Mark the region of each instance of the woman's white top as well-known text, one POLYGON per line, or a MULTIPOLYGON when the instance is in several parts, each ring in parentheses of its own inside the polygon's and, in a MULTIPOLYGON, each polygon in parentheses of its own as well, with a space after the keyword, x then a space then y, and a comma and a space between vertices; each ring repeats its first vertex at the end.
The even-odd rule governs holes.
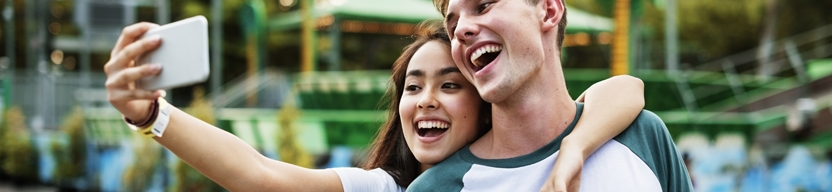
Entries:
POLYGON ((360 168, 350 167, 340 167, 329 169, 336 172, 341 180, 341 182, 345 192, 381 191, 394 192, 403 192, 406 190, 398 185, 393 178, 385 171, 380 168, 369 170, 365 170, 360 168))

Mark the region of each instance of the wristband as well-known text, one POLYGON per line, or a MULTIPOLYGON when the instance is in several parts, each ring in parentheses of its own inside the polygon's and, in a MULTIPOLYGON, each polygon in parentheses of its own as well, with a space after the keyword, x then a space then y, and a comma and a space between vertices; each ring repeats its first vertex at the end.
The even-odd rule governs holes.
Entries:
POLYGON ((166 129, 169 122, 171 113, 174 108, 163 98, 158 98, 159 108, 159 112, 155 120, 151 126, 145 129, 142 129, 140 132, 143 136, 151 138, 155 136, 156 137, 161 137, 166 129))
POLYGON ((123 116, 123 120, 127 123, 128 127, 135 131, 138 131, 138 128, 142 127, 146 127, 151 125, 155 119, 156 118, 155 114, 158 113, 159 105, 157 100, 153 100, 150 106, 150 111, 148 116, 143 122, 139 123, 133 121, 133 120, 126 118, 128 117, 123 116))
POLYGON ((167 101, 160 97, 158 100, 154 102, 155 106, 152 107, 159 113, 152 113, 151 118, 152 122, 149 126, 145 127, 139 127, 132 124, 128 121, 128 127, 139 133, 142 136, 150 138, 157 137, 162 137, 162 135, 166 129, 169 122, 170 116, 173 108, 167 101))

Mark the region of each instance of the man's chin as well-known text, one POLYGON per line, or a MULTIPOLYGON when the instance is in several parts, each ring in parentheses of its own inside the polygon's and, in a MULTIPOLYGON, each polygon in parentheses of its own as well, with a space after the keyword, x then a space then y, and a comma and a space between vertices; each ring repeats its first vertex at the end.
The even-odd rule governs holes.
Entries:
POLYGON ((479 88, 477 89, 479 94, 483 99, 485 101, 489 103, 499 103, 507 98, 508 94, 507 91, 502 89, 495 85, 493 86, 483 86, 483 88, 479 88))

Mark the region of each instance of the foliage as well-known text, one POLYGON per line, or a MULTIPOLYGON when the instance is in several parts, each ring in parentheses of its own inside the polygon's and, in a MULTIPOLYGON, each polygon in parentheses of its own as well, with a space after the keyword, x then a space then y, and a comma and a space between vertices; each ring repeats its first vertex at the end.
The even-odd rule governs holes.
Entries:
POLYGON ((0 162, 3 162, 0 166, 0 174, 11 177, 12 181, 21 182, 30 182, 37 181, 38 166, 37 165, 37 154, 31 140, 31 138, 25 123, 25 118, 20 107, 10 107, 3 115, 2 122, 0 122, 0 162))
POLYGON ((177 188, 173 191, 221 191, 224 189, 222 187, 211 180, 183 161, 178 159, 175 170, 176 178, 179 183, 174 187, 177 188))
POLYGON ((314 164, 312 156, 304 149, 301 146, 297 140, 297 132, 294 124, 300 116, 300 112, 297 107, 293 103, 295 102, 287 102, 278 113, 277 118, 280 129, 278 132, 278 151, 281 161, 307 168, 312 168, 314 164))
MULTIPOLYGON (((743 0, 729 1, 711 0, 677 1, 677 11, 679 39, 683 63, 700 63, 754 48, 758 46, 763 35, 763 30, 766 17, 766 0, 743 0)), ((792 36, 822 26, 832 23, 832 13, 827 10, 832 6, 832 2, 826 1, 802 0, 776 0, 773 6, 777 6, 775 39, 780 39, 792 36)), ((653 7, 656 5, 645 3, 645 13, 642 17, 647 27, 655 32, 651 37, 654 43, 655 52, 661 53, 664 48, 664 7, 653 7)), ((663 63, 664 56, 657 53, 657 63, 663 63)), ((818 43, 825 45, 822 41, 818 43)))
POLYGON ((154 142, 150 139, 142 137, 137 134, 132 134, 134 139, 133 143, 137 144, 134 149, 134 163, 126 169, 122 178, 122 188, 126 191, 145 191, 150 184, 152 177, 155 172, 157 166, 161 161, 160 149, 159 145, 154 142))
MULTIPOLYGON (((223 188, 180 159, 175 166, 175 175, 178 183, 175 187, 175 191, 221 191, 223 188)), ((216 121, 211 102, 203 97, 204 93, 203 89, 200 87, 194 87, 193 98, 189 108, 185 110, 185 112, 201 120, 214 125, 216 121)))
POLYGON ((68 136, 68 144, 65 146, 53 141, 51 145, 51 149, 57 163, 57 165, 54 171, 54 175, 56 182, 61 182, 61 180, 71 179, 80 177, 84 175, 86 160, 86 155, 85 136, 83 131, 84 121, 83 110, 79 107, 75 107, 67 116, 64 120, 60 129, 62 133, 68 136))
POLYGON ((201 120, 210 124, 216 124, 216 120, 213 109, 212 104, 208 99, 204 98, 204 91, 202 87, 195 87, 193 91, 193 99, 189 106, 190 107, 184 111, 196 118, 201 120))

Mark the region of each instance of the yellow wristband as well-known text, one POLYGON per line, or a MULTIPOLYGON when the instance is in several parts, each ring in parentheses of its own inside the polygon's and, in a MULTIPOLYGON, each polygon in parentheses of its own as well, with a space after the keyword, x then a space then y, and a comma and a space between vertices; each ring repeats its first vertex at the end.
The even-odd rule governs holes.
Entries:
POLYGON ((142 128, 137 130, 140 134, 142 136, 150 138, 157 137, 161 137, 166 129, 169 122, 171 113, 173 108, 163 97, 158 99, 159 108, 159 112, 154 122, 150 126, 146 128, 142 128))
MULTIPOLYGON (((163 98, 159 98, 159 112, 158 116, 153 124, 148 129, 151 133, 157 137, 162 137, 163 134, 166 129, 169 122, 171 113, 173 109, 173 107, 163 98)), ((153 136, 148 136, 151 137, 153 136)))

